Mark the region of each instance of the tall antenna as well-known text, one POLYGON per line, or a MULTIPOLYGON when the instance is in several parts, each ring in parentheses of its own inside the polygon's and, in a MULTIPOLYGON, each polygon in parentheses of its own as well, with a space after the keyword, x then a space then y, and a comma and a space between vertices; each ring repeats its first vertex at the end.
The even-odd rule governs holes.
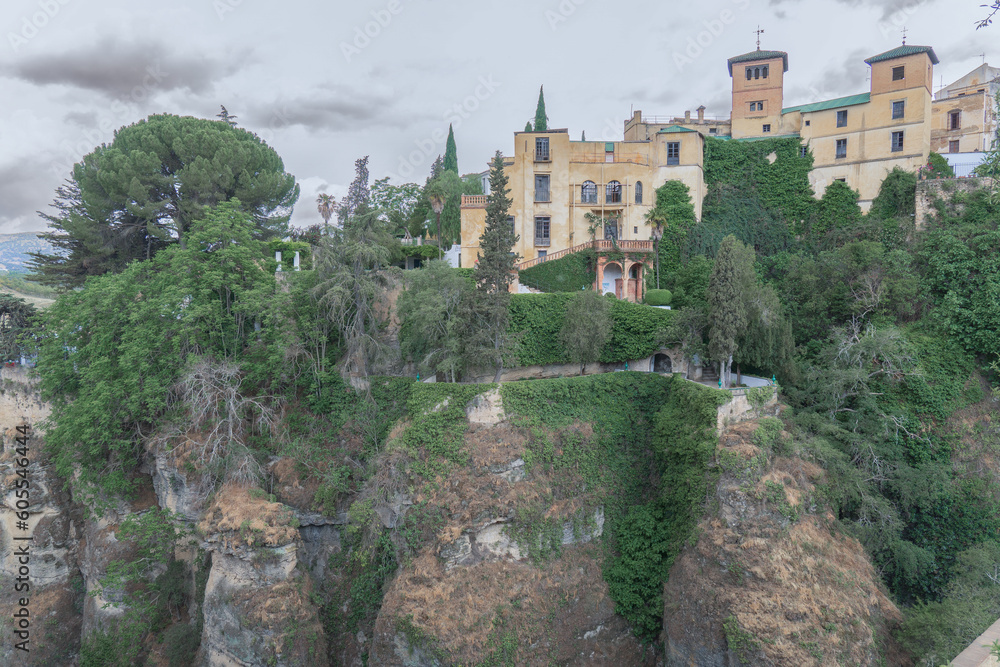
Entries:
POLYGON ((757 35, 757 50, 760 50, 760 35, 764 33, 765 32, 758 24, 758 29, 755 31, 757 35))
POLYGON ((985 52, 981 54, 978 55, 982 58, 982 64, 985 65, 985 60, 986 56, 985 52))

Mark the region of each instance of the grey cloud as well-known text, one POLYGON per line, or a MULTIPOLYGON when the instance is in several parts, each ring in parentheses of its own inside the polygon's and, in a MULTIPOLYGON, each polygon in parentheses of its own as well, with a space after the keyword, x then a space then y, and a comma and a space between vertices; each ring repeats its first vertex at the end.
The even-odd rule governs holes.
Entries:
MULTIPOLYGON (((881 19, 884 20, 913 13, 922 6, 933 2, 936 0, 836 0, 836 2, 852 7, 874 7, 882 10, 882 14, 881 19)), ((797 0, 770 0, 769 5, 774 6, 795 2, 797 0)))
POLYGON ((246 115, 248 128, 267 128, 274 130, 298 125, 310 130, 339 132, 363 128, 378 124, 391 123, 394 130, 404 129, 417 121, 438 116, 416 110, 403 110, 400 106, 403 99, 392 90, 372 90, 332 85, 321 85, 310 94, 287 99, 280 99, 258 108, 249 110, 246 115))
POLYGON ((6 74, 30 83, 41 85, 62 84, 93 91, 115 98, 126 97, 138 89, 166 91, 184 89, 198 94, 209 90, 214 82, 238 71, 248 59, 246 54, 229 57, 224 60, 220 58, 187 56, 159 42, 124 41, 114 37, 107 37, 95 43, 54 54, 39 56, 13 63, 4 68, 6 74))
POLYGON ((809 87, 797 86, 785 92, 785 105, 789 106, 812 103, 849 95, 865 92, 870 88, 865 78, 866 66, 864 60, 874 54, 868 50, 857 49, 846 55, 840 64, 825 70, 818 76, 812 79, 815 83, 809 87))
POLYGON ((29 162, 0 166, 0 229, 10 232, 44 228, 45 224, 36 214, 37 210, 46 208, 53 198, 55 193, 51 183, 52 177, 44 172, 44 167, 40 162, 29 162))
POLYGON ((93 127, 97 122, 98 116, 97 112, 92 111, 88 112, 76 111, 67 113, 64 117, 64 120, 75 125, 82 127, 93 127))

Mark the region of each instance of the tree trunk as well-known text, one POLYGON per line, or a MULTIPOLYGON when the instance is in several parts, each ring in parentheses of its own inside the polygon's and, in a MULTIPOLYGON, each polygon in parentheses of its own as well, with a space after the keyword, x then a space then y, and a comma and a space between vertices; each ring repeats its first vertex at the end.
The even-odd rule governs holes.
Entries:
POLYGON ((497 367, 493 383, 500 383, 503 367, 502 363, 497 366, 497 367))
POLYGON ((443 244, 441 236, 440 213, 436 213, 437 239, 439 250, 439 259, 443 259, 443 244))
POLYGON ((742 375, 740 367, 740 366, 737 362, 736 366, 737 370, 737 386, 743 385, 742 384, 742 375))
POLYGON ((661 240, 657 239, 655 245, 656 274, 656 286, 659 291, 660 288, 660 265, 659 246, 661 240))

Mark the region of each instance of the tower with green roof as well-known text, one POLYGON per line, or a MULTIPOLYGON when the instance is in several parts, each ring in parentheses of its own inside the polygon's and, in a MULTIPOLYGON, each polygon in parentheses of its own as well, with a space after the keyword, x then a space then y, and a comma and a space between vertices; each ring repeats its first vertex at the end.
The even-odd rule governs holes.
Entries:
POLYGON ((729 58, 728 67, 732 82, 732 134, 734 138, 769 136, 777 136, 783 134, 781 123, 781 113, 783 102, 783 76, 788 70, 788 53, 780 51, 758 50, 729 58))

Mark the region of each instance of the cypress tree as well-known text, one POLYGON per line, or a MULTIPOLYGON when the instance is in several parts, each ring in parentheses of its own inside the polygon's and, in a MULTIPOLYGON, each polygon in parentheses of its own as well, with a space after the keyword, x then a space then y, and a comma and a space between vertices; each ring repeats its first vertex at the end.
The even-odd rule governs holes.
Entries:
POLYGON ((746 294, 755 285, 754 262, 754 251, 746 246, 731 234, 723 239, 716 257, 707 292, 710 324, 709 345, 710 356, 720 363, 720 378, 725 388, 730 384, 732 360, 737 348, 737 342, 748 323, 749 316, 746 301, 746 294))
POLYGON ((508 331, 508 311, 510 300, 509 288, 514 279, 517 255, 510 252, 518 238, 508 221, 508 211, 512 201, 508 196, 508 177, 504 174, 502 154, 498 150, 491 165, 490 180, 490 193, 487 200, 485 229, 479 240, 480 256, 473 275, 476 284, 475 315, 473 321, 477 322, 476 330, 472 332, 471 359, 488 359, 496 370, 494 382, 499 382, 505 359, 510 356, 513 341, 508 331))
POLYGON ((581 141, 586 141, 585 131, 582 131, 581 136, 581 141))
POLYGON ((534 129, 536 131, 547 131, 547 117, 545 107, 543 91, 543 87, 541 85, 535 114, 534 129))
POLYGON ((449 125, 449 132, 446 144, 446 149, 443 161, 443 169, 453 172, 458 175, 457 149, 453 129, 451 125, 449 125))
POLYGON ((533 130, 531 121, 529 120, 526 124, 524 131, 527 132, 532 132, 533 130))

